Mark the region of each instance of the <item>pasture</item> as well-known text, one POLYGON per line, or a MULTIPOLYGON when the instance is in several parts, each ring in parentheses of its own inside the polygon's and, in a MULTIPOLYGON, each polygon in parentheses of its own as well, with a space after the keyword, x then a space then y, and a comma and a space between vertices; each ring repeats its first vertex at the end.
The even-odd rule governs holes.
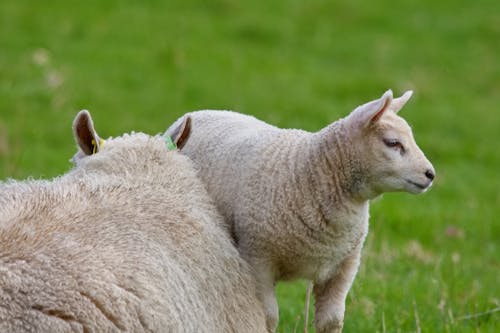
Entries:
MULTIPOLYGON (((163 132, 180 114, 197 109, 229 109, 250 114, 277 126, 315 131, 344 116, 361 103, 377 98, 390 87, 398 97, 404 90, 414 89, 414 97, 400 113, 412 126, 417 142, 435 166, 437 178, 431 191, 419 196, 399 193, 387 194, 372 203, 369 235, 364 249, 362 264, 347 301, 344 332, 500 332, 500 188, 500 60, 500 2, 491 0, 397 1, 236 1, 232 0, 102 1, 69 2, 60 1, 0 1, 0 178, 53 177, 72 167, 68 161, 76 151, 71 130, 72 118, 83 108, 91 110, 101 136, 115 136, 134 130, 153 134, 163 132)), ((305 282, 279 283, 280 332, 301 331, 305 282)))

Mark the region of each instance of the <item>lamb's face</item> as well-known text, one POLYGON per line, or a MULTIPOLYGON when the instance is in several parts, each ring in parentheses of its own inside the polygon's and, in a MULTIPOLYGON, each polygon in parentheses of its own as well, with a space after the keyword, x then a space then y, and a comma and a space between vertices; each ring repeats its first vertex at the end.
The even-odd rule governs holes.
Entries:
POLYGON ((406 191, 412 193, 420 193, 426 191, 432 184, 435 173, 432 165, 418 146, 415 141, 410 127, 404 119, 398 116, 393 111, 387 111, 378 121, 368 128, 363 136, 364 153, 366 155, 366 161, 369 161, 366 169, 369 173, 369 180, 374 191, 378 193, 393 191, 406 191))
POLYGON ((393 100, 391 91, 387 91, 380 99, 364 104, 351 113, 347 120, 350 125, 353 142, 358 152, 363 168, 366 182, 365 187, 367 197, 373 197, 384 192, 397 191, 406 191, 412 193, 420 193, 426 191, 432 184, 435 175, 434 168, 417 145, 415 141, 410 127, 405 120, 395 114, 402 108, 412 95, 411 91, 393 100))

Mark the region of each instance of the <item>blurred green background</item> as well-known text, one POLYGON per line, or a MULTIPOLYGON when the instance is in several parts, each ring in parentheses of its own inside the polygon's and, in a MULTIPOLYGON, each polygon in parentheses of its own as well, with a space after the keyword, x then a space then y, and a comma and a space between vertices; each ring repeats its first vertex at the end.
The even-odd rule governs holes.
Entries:
MULTIPOLYGON (((44 1, 6 0, 0 2, 0 178, 53 177, 70 169, 69 159, 75 151, 70 125, 77 111, 84 108, 91 110, 98 132, 105 138, 134 130, 154 134, 163 132, 172 121, 186 112, 199 109, 230 109, 253 115, 275 125, 316 131, 348 113, 357 105, 376 98, 390 87, 398 95, 411 88, 416 94, 401 114, 412 125, 416 139, 437 170, 435 186, 425 195, 388 194, 372 204, 370 233, 364 251, 362 267, 347 300, 345 332, 500 332, 500 227, 497 219, 500 212, 500 1, 492 0, 318 1, 173 0, 169 1, 44 1)), ((280 332, 301 331, 305 282, 279 283, 280 332)))

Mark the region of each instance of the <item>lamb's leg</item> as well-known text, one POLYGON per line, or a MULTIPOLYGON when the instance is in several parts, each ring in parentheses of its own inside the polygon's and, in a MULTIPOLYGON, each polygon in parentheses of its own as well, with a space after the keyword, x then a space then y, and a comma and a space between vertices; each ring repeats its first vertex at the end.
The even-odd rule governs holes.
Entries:
POLYGON ((348 292, 351 287, 360 263, 361 247, 358 248, 340 264, 334 276, 322 283, 315 284, 313 289, 316 302, 315 323, 316 333, 339 333, 342 331, 345 307, 345 302, 348 292))
POLYGON ((261 262, 257 263, 250 261, 255 273, 257 288, 257 295, 259 299, 263 304, 266 317, 266 324, 268 332, 274 333, 276 330, 278 322, 278 305, 274 290, 275 284, 274 274, 270 265, 261 262))

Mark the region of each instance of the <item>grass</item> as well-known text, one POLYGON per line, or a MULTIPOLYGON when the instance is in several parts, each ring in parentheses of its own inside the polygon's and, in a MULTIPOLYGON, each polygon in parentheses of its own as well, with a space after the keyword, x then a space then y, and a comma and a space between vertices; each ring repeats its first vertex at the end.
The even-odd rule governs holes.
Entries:
MULTIPOLYGON (((224 0, 202 1, 60 1, 20 1, 0 1, 0 178, 53 177, 71 168, 68 160, 76 150, 69 125, 78 110, 86 108, 92 111, 98 131, 105 137, 131 131, 162 132, 178 116, 188 111, 206 108, 231 109, 250 114, 280 126, 316 130, 345 115, 357 105, 380 96, 389 87, 397 94, 413 88, 416 95, 401 114, 412 124, 417 140, 438 171, 434 188, 424 195, 389 194, 372 204, 370 233, 365 247, 362 266, 347 301, 345 332, 500 332, 499 246, 500 242, 500 192, 499 187, 500 91, 500 2, 491 0, 391 1, 244 1, 224 0)), ((301 331, 305 282, 279 284, 277 289, 280 305, 280 332, 301 331)))

